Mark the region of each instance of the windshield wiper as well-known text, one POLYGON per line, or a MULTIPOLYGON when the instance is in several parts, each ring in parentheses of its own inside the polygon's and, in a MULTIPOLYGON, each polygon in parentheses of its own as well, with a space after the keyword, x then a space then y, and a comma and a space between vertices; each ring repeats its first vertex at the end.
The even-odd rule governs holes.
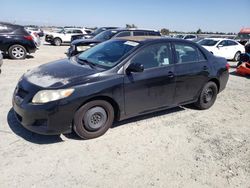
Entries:
POLYGON ((81 65, 86 64, 88 65, 92 68, 96 68, 94 67, 97 65, 92 62, 86 59, 84 59, 78 58, 79 62, 79 64, 83 64, 81 65))

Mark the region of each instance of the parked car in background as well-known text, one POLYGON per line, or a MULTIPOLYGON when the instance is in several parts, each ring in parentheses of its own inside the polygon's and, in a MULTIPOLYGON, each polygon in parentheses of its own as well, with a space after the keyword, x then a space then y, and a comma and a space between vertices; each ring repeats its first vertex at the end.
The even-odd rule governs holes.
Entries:
POLYGON ((37 27, 25 27, 26 30, 31 32, 34 33, 35 32, 39 37, 43 37, 44 35, 44 34, 43 30, 37 27))
POLYGON ((217 94, 225 89, 229 75, 228 71, 229 67, 225 58, 216 57, 196 43, 185 40, 173 39, 158 37, 154 39, 147 37, 126 37, 109 40, 99 44, 92 48, 80 54, 69 59, 65 59, 42 65, 24 74, 18 83, 13 95, 13 106, 14 112, 18 120, 23 126, 31 131, 41 134, 52 134, 70 133, 73 129, 81 138, 88 139, 95 138, 102 135, 112 126, 113 122, 148 113, 186 104, 193 104, 201 110, 210 108, 214 104, 217 94))
POLYGON ((0 74, 1 72, 1 67, 3 63, 3 58, 2 51, 0 51, 0 74))
POLYGON ((65 28, 58 32, 49 32, 45 34, 45 41, 57 46, 59 46, 63 43, 68 43, 68 45, 71 41, 71 37, 74 35, 78 35, 81 34, 86 35, 88 34, 88 30, 84 28, 65 28))
POLYGON ((30 33, 33 38, 34 41, 37 47, 39 47, 41 45, 41 41, 39 35, 34 31, 26 29, 27 32, 30 33))
POLYGON ((245 49, 243 45, 238 42, 234 40, 229 39, 217 38, 206 38, 202 40, 197 43, 201 45, 213 54, 217 56, 220 56, 230 60, 239 61, 239 60, 241 53, 245 53, 245 49))
POLYGON ((34 53, 37 49, 37 47, 34 41, 32 36, 25 30, 23 26, 6 23, 0 22, 0 50, 2 51, 11 58, 14 59, 22 59, 26 58, 27 54, 30 53, 34 53))
POLYGON ((101 27, 99 28, 98 28, 93 32, 86 35, 82 34, 78 35, 73 35, 71 38, 71 42, 78 39, 89 39, 94 37, 100 33, 107 30, 112 29, 116 29, 119 27, 101 27))
POLYGON ((110 39, 113 38, 121 37, 136 36, 161 36, 160 32, 158 30, 142 29, 126 29, 119 28, 121 29, 113 29, 104 31, 95 36, 94 38, 90 39, 84 39, 74 40, 71 44, 70 48, 68 49, 67 56, 70 57, 86 50, 100 43, 110 39))
POLYGON ((243 45, 246 45, 250 43, 250 28, 242 28, 238 34, 235 38, 235 40, 236 40, 243 45))
POLYGON ((192 41, 197 39, 198 38, 197 35, 191 34, 178 34, 173 37, 176 38, 190 40, 192 41))

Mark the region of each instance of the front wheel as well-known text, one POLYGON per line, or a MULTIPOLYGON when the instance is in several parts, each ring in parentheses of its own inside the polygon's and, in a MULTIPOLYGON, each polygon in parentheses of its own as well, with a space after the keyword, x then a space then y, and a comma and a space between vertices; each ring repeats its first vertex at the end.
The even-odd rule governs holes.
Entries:
POLYGON ((82 106, 79 110, 76 111, 74 118, 74 130, 81 138, 86 139, 90 139, 98 137, 102 135, 110 128, 113 123, 114 117, 114 110, 111 104, 105 101, 101 100, 94 100, 96 101, 91 101, 82 106))
POLYGON ((210 108, 214 103, 217 97, 218 90, 217 86, 213 81, 212 83, 211 81, 206 84, 205 85, 202 90, 199 97, 197 103, 196 101, 195 106, 199 109, 204 110, 210 108))
POLYGON ((54 45, 56 46, 60 46, 62 44, 62 40, 59 38, 55 38, 53 41, 54 45))
POLYGON ((241 52, 237 51, 239 52, 236 52, 236 53, 233 60, 235 61, 239 61, 240 59, 241 52))

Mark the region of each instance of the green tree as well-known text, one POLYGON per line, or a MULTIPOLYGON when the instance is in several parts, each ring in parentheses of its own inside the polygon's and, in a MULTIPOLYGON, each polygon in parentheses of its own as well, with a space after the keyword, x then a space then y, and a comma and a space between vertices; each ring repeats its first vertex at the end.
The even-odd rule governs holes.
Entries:
POLYGON ((134 24, 132 24, 130 25, 131 24, 126 24, 126 28, 136 28, 138 27, 134 24))
POLYGON ((160 29, 162 30, 160 31, 162 35, 169 35, 170 32, 169 29, 163 28, 164 29, 160 29))
POLYGON ((199 28, 196 33, 198 34, 202 34, 202 30, 199 28))

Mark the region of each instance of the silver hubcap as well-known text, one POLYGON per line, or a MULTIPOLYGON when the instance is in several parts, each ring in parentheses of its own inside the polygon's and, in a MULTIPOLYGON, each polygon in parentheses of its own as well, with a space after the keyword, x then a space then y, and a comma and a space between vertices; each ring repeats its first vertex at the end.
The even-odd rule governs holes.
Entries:
POLYGON ((84 125, 85 125, 87 129, 92 130, 96 130, 100 128, 106 123, 107 119, 107 114, 105 110, 101 107, 97 107, 99 106, 95 107, 94 107, 88 110, 84 116, 83 122, 84 120, 84 125))
POLYGON ((60 41, 58 40, 56 40, 55 43, 58 47, 60 45, 60 41))
POLYGON ((23 49, 24 48, 19 47, 15 47, 14 49, 13 47, 12 54, 15 58, 22 58, 23 57, 25 53, 23 49))

